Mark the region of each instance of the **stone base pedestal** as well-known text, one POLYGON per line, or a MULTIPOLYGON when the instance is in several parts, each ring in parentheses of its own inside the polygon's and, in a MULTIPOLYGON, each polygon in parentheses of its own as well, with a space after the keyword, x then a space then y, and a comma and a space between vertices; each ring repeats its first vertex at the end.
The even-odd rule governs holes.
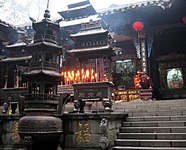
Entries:
MULTIPOLYGON (((87 102, 97 102, 101 101, 105 112, 112 112, 112 93, 113 83, 111 82, 92 82, 88 83, 81 83, 73 84, 74 90, 74 96, 75 102, 74 107, 74 112, 80 112, 80 113, 84 112, 84 108, 87 102)), ((90 106, 89 104, 89 109, 91 109, 90 106)))
POLYGON ((24 145, 24 141, 22 141, 18 134, 18 125, 19 119, 22 117, 19 115, 14 115, 0 114, 0 150, 18 150, 16 149, 26 150, 26 146, 24 145))
POLYGON ((74 113, 64 114, 63 118, 64 144, 63 142, 64 148, 64 150, 93 150, 101 150, 104 145, 109 147, 110 149, 114 144, 115 139, 116 141, 118 130, 119 132, 119 127, 121 127, 122 122, 128 114, 121 113, 117 113, 111 112, 113 113, 74 113), (104 125, 101 125, 104 118, 107 122, 105 127, 104 129, 104 125))
POLYGON ((32 150, 56 150, 58 145, 59 145, 60 138, 62 134, 62 121, 60 118, 49 116, 23 116, 19 121, 19 130, 18 132, 20 137, 24 140, 25 144, 32 148, 32 150))
POLYGON ((152 100, 152 89, 142 89, 138 92, 140 92, 140 99, 145 101, 150 100, 152 100))

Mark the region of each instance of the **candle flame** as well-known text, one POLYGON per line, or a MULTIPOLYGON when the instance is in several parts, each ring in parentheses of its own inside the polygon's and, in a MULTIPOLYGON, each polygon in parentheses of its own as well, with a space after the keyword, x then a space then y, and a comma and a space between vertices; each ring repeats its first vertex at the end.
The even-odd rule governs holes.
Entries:
POLYGON ((92 69, 82 69, 84 68, 77 70, 72 70, 64 71, 60 74, 63 76, 64 76, 64 82, 62 83, 66 84, 64 85, 69 84, 83 82, 96 82, 98 81, 97 76, 97 72, 95 72, 95 70, 91 68, 92 69))

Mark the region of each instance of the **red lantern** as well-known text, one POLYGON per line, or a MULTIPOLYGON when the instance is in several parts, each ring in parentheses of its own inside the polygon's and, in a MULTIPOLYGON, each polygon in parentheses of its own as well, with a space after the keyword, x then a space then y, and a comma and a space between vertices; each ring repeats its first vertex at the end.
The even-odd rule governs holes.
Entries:
POLYGON ((186 17, 185 15, 182 19, 183 23, 186 24, 186 17))
POLYGON ((142 23, 143 22, 138 21, 134 22, 132 26, 133 26, 133 28, 135 31, 139 31, 143 29, 144 28, 144 24, 142 23))

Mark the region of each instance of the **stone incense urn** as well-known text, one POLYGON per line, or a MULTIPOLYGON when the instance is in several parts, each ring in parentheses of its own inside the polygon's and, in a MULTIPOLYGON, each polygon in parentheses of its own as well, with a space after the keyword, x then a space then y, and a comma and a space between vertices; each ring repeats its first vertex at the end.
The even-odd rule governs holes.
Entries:
POLYGON ((62 120, 59 118, 51 116, 24 116, 26 117, 22 117, 19 122, 19 134, 22 139, 24 139, 25 144, 32 148, 34 150, 40 149, 51 150, 55 149, 56 150, 58 146, 60 141, 59 140, 62 134, 62 120))
POLYGON ((69 97, 69 95, 60 95, 57 100, 56 96, 55 99, 51 97, 49 99, 29 100, 30 97, 33 97, 33 93, 25 99, 25 111, 24 109, 25 115, 19 121, 19 126, 18 133, 22 140, 23 139, 25 144, 28 149, 35 150, 57 150, 57 148, 61 148, 61 145, 63 141, 63 136, 62 123, 61 116, 63 115, 64 109, 65 104, 69 97))

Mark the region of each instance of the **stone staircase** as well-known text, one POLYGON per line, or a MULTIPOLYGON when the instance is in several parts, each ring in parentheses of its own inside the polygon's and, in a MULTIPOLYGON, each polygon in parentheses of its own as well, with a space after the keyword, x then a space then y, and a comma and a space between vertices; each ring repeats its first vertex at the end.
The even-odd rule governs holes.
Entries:
POLYGON ((114 109, 119 111, 123 108, 125 112, 128 112, 128 116, 123 123, 117 136, 113 150, 186 150, 186 99, 184 100, 177 100, 155 101, 140 101, 124 103, 120 103, 116 104, 114 109))

